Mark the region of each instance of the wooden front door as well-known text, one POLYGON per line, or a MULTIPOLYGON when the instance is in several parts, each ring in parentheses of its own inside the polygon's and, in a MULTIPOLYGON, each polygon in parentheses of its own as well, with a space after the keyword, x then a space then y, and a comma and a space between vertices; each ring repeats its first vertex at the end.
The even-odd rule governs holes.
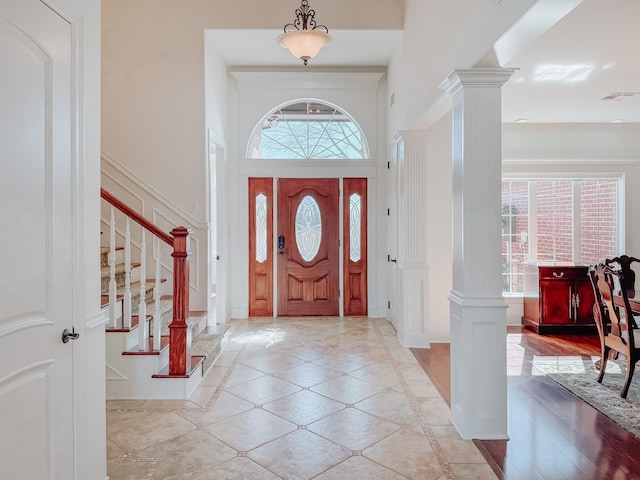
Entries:
POLYGON ((367 289, 368 282, 367 275, 367 178, 344 178, 343 183, 343 216, 344 246, 343 252, 344 290, 344 316, 363 316, 367 315, 368 294, 367 289))
POLYGON ((272 316, 273 312, 273 184, 273 178, 249 178, 249 313, 249 317, 266 316, 272 316))
POLYGON ((339 179, 279 179, 278 184, 277 261, 278 315, 284 316, 339 315, 339 179))
POLYGON ((49 7, 38 0, 0 2, 0 75, 3 83, 0 92, 0 144, 2 148, 0 172, 0 223, 3 227, 0 284, 0 434, 2 441, 0 452, 1 477, 8 479, 74 479, 74 391, 72 354, 76 342, 62 343, 62 329, 71 329, 74 316, 73 300, 75 295, 72 282, 78 278, 73 252, 81 235, 74 235, 73 211, 74 175, 81 175, 72 164, 72 47, 72 26, 49 7))

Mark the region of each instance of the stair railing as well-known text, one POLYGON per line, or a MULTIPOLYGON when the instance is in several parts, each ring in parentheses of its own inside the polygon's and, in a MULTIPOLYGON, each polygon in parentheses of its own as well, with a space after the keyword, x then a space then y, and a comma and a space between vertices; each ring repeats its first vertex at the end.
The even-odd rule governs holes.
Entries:
MULTIPOLYGON (((110 224, 109 268, 110 272, 109 293, 110 325, 115 326, 116 283, 115 278, 115 237, 116 229, 114 208, 125 214, 126 219, 125 234, 125 289, 123 299, 123 313, 129 317, 123 319, 124 326, 131 328, 130 259, 130 234, 129 219, 133 220, 142 227, 141 250, 139 325, 139 348, 144 349, 148 338, 144 327, 146 316, 146 248, 145 231, 151 232, 156 242, 154 258, 156 262, 155 279, 155 308, 157 313, 160 308, 159 288, 160 284, 160 240, 173 248, 173 311, 172 321, 169 325, 169 375, 182 376, 188 375, 188 368, 190 364, 191 336, 188 324, 189 304, 189 282, 190 230, 181 226, 175 228, 168 234, 101 187, 101 198, 111 205, 110 224)), ((160 350, 160 319, 154 319, 153 350, 160 350)))

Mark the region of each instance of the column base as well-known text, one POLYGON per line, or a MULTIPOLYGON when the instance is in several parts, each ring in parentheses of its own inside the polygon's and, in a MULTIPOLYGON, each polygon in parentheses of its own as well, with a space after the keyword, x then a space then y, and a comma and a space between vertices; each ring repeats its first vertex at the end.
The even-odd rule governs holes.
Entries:
POLYGON ((507 428, 507 384, 506 355, 506 304, 503 298, 470 298, 452 292, 450 297, 451 353, 451 422, 463 439, 508 439, 507 428))
POLYGON ((428 329, 428 267, 424 264, 413 264, 409 265, 399 265, 398 270, 399 289, 398 294, 399 308, 397 322, 398 338, 403 348, 428 348, 430 344, 428 329))

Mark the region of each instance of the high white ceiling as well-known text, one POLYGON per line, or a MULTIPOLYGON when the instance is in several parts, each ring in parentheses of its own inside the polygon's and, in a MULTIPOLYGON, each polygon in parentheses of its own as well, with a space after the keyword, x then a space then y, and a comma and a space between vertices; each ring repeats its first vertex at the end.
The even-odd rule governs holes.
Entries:
POLYGON ((528 119, 533 122, 612 122, 617 121, 640 122, 640 57, 638 50, 640 43, 640 0, 585 0, 571 12, 507 65, 521 68, 503 88, 503 121, 514 121, 518 119, 528 119), (602 100, 614 93, 636 93, 636 96, 621 96, 608 100, 602 100))
MULTIPOLYGON (((518 71, 503 88, 503 122, 525 120, 531 122, 640 122, 640 63, 637 49, 640 44, 640 0, 585 0, 504 67, 519 67, 518 71), (602 100, 613 94, 614 99, 602 100)), ((310 62, 310 67, 339 67, 386 66, 402 41, 403 32, 399 30, 337 30, 328 25, 334 39, 310 62)), ((229 66, 285 68, 301 67, 301 62, 277 44, 275 37, 281 32, 270 30, 240 30, 218 30, 209 31, 224 62, 229 66)), ((319 18, 322 14, 322 6, 313 2, 319 18)), ((460 45, 473 42, 473 38, 460 38, 460 45)), ((283 25, 292 19, 284 18, 283 25)))

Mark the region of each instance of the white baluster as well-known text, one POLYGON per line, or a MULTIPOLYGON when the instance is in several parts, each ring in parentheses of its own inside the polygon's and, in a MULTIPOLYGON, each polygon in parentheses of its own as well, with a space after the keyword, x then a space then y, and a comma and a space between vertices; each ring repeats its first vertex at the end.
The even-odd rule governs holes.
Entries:
POLYGON ((140 299, 138 311, 139 319, 139 350, 145 350, 147 343, 146 312, 146 305, 145 301, 146 293, 146 254, 145 231, 142 227, 140 251, 141 258, 140 267, 140 299))
POLYGON ((154 291, 155 305, 155 310, 153 324, 153 346, 154 350, 160 350, 161 340, 161 319, 160 306, 161 264, 160 239, 155 236, 155 253, 154 257, 156 269, 155 274, 155 287, 154 291))
POLYGON ((115 235, 116 231, 115 216, 115 209, 112 205, 110 208, 110 224, 109 247, 109 253, 108 260, 110 269, 109 272, 110 279, 109 280, 109 322, 112 328, 116 328, 116 298, 117 290, 115 276, 115 265, 116 261, 115 248, 115 235))
POLYGON ((130 246, 131 242, 130 225, 130 221, 129 217, 126 217, 125 244, 125 285, 123 303, 123 319, 124 327, 130 329, 131 327, 131 288, 130 290, 131 282, 131 255, 130 246))

